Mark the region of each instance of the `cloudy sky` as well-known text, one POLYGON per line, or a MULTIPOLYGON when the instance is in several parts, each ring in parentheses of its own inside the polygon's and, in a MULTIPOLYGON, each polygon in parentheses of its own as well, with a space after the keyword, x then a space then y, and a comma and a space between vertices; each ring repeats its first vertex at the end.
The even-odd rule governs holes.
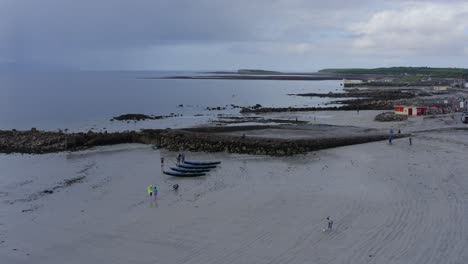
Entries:
POLYGON ((327 67, 431 66, 468 67, 468 1, 342 0, 118 0, 0 0, 0 64, 39 65, 52 65, 68 68, 91 70, 225 70, 243 68, 258 68, 291 71, 311 71, 327 67))

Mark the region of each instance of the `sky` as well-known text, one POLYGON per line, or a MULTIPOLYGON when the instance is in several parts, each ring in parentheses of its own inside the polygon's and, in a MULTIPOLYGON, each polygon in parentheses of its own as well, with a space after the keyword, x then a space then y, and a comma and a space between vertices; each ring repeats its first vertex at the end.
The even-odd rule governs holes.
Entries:
POLYGON ((233 70, 241 68, 248 68, 290 71, 315 71, 323 68, 352 67, 428 66, 437 67, 468 67, 468 1, 446 0, 442 1, 368 0, 142 0, 0 0, 0 65, 30 68, 46 67, 85 70, 233 70))

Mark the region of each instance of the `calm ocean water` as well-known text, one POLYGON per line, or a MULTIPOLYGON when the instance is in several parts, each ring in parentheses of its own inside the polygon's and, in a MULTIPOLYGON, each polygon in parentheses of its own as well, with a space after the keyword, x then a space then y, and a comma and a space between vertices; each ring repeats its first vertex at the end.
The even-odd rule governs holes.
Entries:
POLYGON ((324 93, 341 90, 340 81, 280 81, 258 80, 194 80, 142 79, 146 77, 155 77, 179 75, 192 75, 196 73, 176 72, 69 72, 65 73, 30 73, 0 74, 0 129, 29 129, 33 127, 49 130, 69 128, 74 129, 110 126, 109 119, 120 114, 133 113, 164 115, 175 113, 184 115, 174 121, 156 120, 146 124, 150 127, 169 127, 181 122, 191 124, 193 120, 202 118, 194 115, 213 117, 219 114, 228 114, 239 115, 239 109, 228 109, 221 111, 208 111, 204 108, 231 105, 248 106, 258 104, 271 107, 304 106, 314 106, 329 101, 329 99, 288 96, 289 93, 319 92, 324 93), (185 107, 178 107, 181 103, 185 107))

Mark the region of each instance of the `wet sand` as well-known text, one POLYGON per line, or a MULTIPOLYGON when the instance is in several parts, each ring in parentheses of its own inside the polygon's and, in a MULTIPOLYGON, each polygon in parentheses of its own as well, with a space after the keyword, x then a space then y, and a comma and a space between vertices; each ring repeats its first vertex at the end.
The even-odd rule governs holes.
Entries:
POLYGON ((207 176, 198 178, 176 178, 162 175, 159 160, 163 155, 168 167, 178 153, 152 149, 146 145, 133 144, 102 147, 80 152, 37 155, 0 155, 0 257, 4 263, 248 263, 468 263, 468 194, 467 131, 451 130, 417 133, 410 147, 406 138, 395 140, 392 146, 383 141, 312 152, 308 154, 282 158, 214 153, 187 153, 187 158, 205 160, 223 160, 221 166, 207 176), (82 175, 84 180, 50 194, 34 195, 82 175), (146 196, 146 186, 157 183, 160 196, 155 200, 146 196), (323 232, 328 215, 336 222, 331 232, 323 232), (181 186, 177 193, 171 187, 175 182, 181 186))

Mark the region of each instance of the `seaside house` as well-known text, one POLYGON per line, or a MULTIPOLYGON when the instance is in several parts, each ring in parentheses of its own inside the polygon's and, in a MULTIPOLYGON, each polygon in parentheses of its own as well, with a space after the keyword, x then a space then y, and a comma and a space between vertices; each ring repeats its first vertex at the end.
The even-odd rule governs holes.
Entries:
POLYGON ((395 114, 413 116, 417 116, 426 115, 427 109, 426 107, 416 106, 395 106, 394 109, 395 114))

